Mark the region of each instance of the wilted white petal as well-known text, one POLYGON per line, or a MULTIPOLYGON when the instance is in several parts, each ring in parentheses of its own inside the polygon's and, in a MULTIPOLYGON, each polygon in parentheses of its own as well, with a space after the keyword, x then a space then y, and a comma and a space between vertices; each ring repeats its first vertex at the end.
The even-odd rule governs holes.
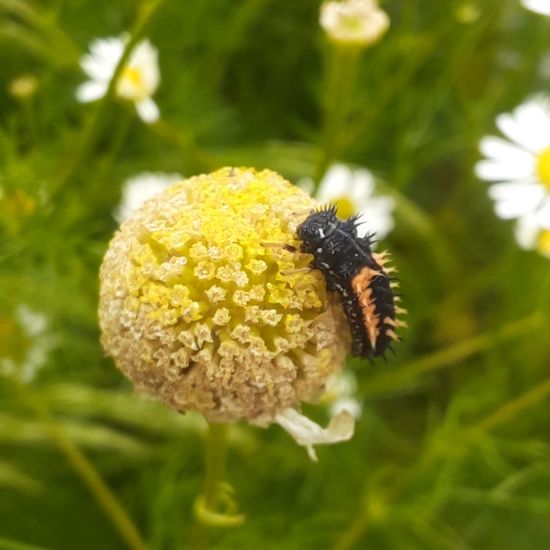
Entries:
POLYGON ((350 411, 346 410, 342 411, 332 418, 327 428, 323 428, 294 409, 287 408, 276 415, 275 420, 279 424, 292 436, 299 445, 306 447, 309 457, 314 461, 318 460, 313 445, 324 444, 333 444, 351 439, 354 433, 355 420, 350 411))
POLYGON ((94 101, 104 96, 107 90, 107 84, 91 81, 89 81, 82 84, 77 88, 76 93, 76 97, 79 102, 85 103, 89 102, 94 101))
POLYGON ((343 411, 349 411, 355 419, 359 419, 362 414, 362 406, 360 402, 356 399, 351 397, 346 397, 333 401, 335 402, 331 403, 329 409, 331 416, 335 416, 339 414, 343 411))
POLYGON ((146 98, 136 103, 136 108, 139 116, 145 123, 150 124, 156 122, 159 118, 160 114, 159 109, 155 102, 150 98, 146 98))
POLYGON ((544 15, 550 16, 550 0, 521 0, 524 7, 534 12, 544 15))

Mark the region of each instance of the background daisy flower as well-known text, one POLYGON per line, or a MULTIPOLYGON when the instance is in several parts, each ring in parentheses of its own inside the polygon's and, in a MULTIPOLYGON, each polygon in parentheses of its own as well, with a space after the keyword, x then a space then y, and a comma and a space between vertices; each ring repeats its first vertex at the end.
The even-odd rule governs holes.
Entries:
POLYGON ((521 0, 522 5, 527 9, 534 12, 544 15, 550 16, 550 0, 521 0))
POLYGON ((182 179, 179 174, 144 172, 126 180, 123 185, 121 201, 113 214, 114 218, 120 223, 126 221, 136 209, 140 207, 146 200, 165 189, 168 185, 182 179))
POLYGON ((393 228, 395 224, 392 214, 396 203, 392 197, 384 196, 374 196, 375 186, 375 180, 371 172, 363 168, 354 169, 344 164, 336 164, 330 167, 320 184, 316 197, 323 203, 335 203, 338 207, 338 215, 343 218, 360 211, 358 233, 361 237, 368 233, 375 233, 378 240, 383 239, 393 228))
POLYGON ((528 247, 529 242, 534 243, 532 236, 550 229, 550 105, 547 98, 539 97, 519 106, 510 114, 502 114, 497 117, 496 124, 507 140, 498 137, 490 136, 483 138, 480 144, 480 150, 487 157, 476 165, 476 174, 483 180, 494 182, 489 188, 489 195, 494 202, 496 215, 503 219, 521 219, 516 234, 520 245, 528 247))
POLYGON ((320 24, 330 39, 340 44, 364 47, 377 42, 388 29, 390 23, 388 15, 380 9, 375 0, 346 0, 342 1, 330 1, 322 4, 320 14, 320 24))
MULTIPOLYGON (((147 39, 137 44, 130 55, 128 62, 121 73, 116 86, 116 94, 120 97, 134 103, 139 116, 145 123, 152 123, 159 119, 159 108, 151 97, 158 87, 160 80, 160 75, 158 63, 158 52, 147 39)), ((80 62, 81 67, 90 79, 79 86, 76 92, 77 99, 81 102, 87 102, 94 101, 104 96, 125 48, 127 36, 96 39, 90 45, 90 53, 83 56, 80 62)))

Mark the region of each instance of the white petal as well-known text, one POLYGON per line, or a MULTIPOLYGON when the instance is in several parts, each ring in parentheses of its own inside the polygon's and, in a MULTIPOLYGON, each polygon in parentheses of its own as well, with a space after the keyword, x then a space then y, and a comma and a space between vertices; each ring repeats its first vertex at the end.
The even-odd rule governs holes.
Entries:
POLYGON ((334 164, 328 170, 320 184, 317 194, 317 198, 322 202, 328 202, 336 198, 348 195, 350 191, 352 182, 352 172, 348 166, 341 164, 334 164))
POLYGON ((327 428, 323 428, 294 409, 288 408, 276 415, 275 420, 279 424, 293 437, 298 444, 306 447, 309 457, 315 462, 317 458, 313 445, 324 444, 331 444, 351 439, 354 433, 355 421, 353 416, 350 411, 346 410, 342 411, 332 418, 327 428))
POLYGON ((156 48, 152 46, 149 40, 145 39, 136 46, 131 55, 129 61, 128 66, 137 69, 142 76, 148 95, 152 95, 156 90, 160 81, 160 73, 158 63, 158 52, 156 48))
POLYGON ((375 186, 375 182, 374 177, 371 172, 365 169, 357 169, 353 171, 352 176, 351 188, 349 192, 350 198, 356 209, 363 209, 367 204, 375 186))
POLYGON ((544 15, 550 15, 550 0, 521 0, 524 7, 534 12, 544 15))
POLYGON ((507 163, 524 166, 527 172, 532 169, 535 162, 534 155, 514 145, 507 141, 497 137, 489 136, 481 140, 480 145, 480 149, 483 154, 490 159, 503 163, 507 163))
POLYGON ((536 211, 544 197, 545 193, 544 187, 540 184, 522 182, 524 183, 499 183, 491 186, 488 191, 489 196, 495 201, 495 211, 498 216, 504 219, 510 219, 519 217, 536 211))
POLYGON ((155 102, 150 98, 146 98, 136 103, 136 107, 138 114, 143 121, 148 124, 156 122, 159 118, 160 114, 159 109, 155 102))
POLYGON ((172 174, 144 172, 125 181, 123 186, 121 202, 113 214, 115 219, 120 223, 130 218, 134 211, 142 205, 147 200, 158 193, 162 191, 171 184, 182 179, 179 174, 172 174))
POLYGON ((519 246, 530 251, 536 247, 537 239, 540 229, 534 216, 530 215, 519 217, 515 229, 515 236, 519 246))
POLYGON ((122 38, 114 37, 109 38, 97 39, 90 44, 90 53, 82 57, 80 64, 83 70, 87 73, 90 78, 99 82, 109 82, 122 55, 124 48, 125 42, 122 38))
POLYGON ((550 108, 547 100, 544 96, 540 96, 525 103, 517 107, 512 114, 502 114, 497 117, 496 122, 498 127, 506 136, 519 145, 529 151, 537 153, 550 145, 550 108))
POLYGON ((368 233, 375 233, 377 240, 382 240, 394 227, 395 223, 392 213, 396 204, 392 197, 379 196, 370 198, 367 207, 363 209, 358 218, 358 236, 363 237, 368 233))
POLYGON ((343 397, 331 403, 330 408, 330 412, 331 416, 335 416, 339 414, 343 411, 349 411, 355 419, 359 419, 362 414, 362 406, 360 402, 356 399, 352 397, 343 397))
POLYGON ((79 102, 85 103, 89 102, 94 101, 104 96, 107 90, 107 84, 91 81, 87 81, 79 86, 76 91, 76 97, 79 102))
POLYGON ((550 229, 550 194, 547 194, 537 212, 537 222, 541 228, 545 230, 550 229))
POLYGON ((532 170, 526 170, 526 166, 520 164, 516 165, 508 162, 503 163, 491 160, 482 160, 476 164, 475 171, 478 178, 488 181, 502 181, 511 180, 526 179, 534 175, 532 170))

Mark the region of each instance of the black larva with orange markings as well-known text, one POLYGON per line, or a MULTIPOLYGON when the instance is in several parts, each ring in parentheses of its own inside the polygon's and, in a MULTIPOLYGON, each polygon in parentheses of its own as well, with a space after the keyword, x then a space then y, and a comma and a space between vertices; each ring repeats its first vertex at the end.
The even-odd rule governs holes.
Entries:
POLYGON ((393 340, 398 340, 395 329, 406 324, 396 318, 397 314, 406 312, 395 304, 398 300, 393 291, 394 284, 389 275, 393 268, 383 267, 388 258, 386 253, 374 253, 371 248, 373 235, 359 237, 357 233, 357 218, 352 216, 346 220, 339 220, 336 215, 336 207, 330 205, 324 209, 313 211, 297 229, 297 236, 301 242, 300 251, 314 256, 311 267, 322 272, 326 280, 328 290, 336 292, 341 302, 349 324, 352 338, 352 355, 369 358, 383 356, 393 340))

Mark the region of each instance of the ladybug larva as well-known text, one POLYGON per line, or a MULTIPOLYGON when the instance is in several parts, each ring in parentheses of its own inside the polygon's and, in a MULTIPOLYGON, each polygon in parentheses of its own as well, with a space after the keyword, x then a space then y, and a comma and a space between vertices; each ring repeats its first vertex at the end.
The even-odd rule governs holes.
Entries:
POLYGON ((328 290, 336 293, 340 300, 350 328, 352 339, 352 355, 369 358, 383 356, 393 341, 399 339, 396 333, 397 327, 405 326, 404 322, 397 319, 397 315, 406 311, 398 306, 399 297, 395 295, 393 290, 397 283, 389 276, 395 269, 384 265, 390 260, 387 252, 378 253, 372 252, 373 234, 362 237, 358 236, 356 215, 344 220, 337 219, 335 206, 331 205, 322 209, 313 211, 297 228, 297 237, 301 242, 299 251, 313 255, 311 268, 319 270, 325 278, 328 290))

